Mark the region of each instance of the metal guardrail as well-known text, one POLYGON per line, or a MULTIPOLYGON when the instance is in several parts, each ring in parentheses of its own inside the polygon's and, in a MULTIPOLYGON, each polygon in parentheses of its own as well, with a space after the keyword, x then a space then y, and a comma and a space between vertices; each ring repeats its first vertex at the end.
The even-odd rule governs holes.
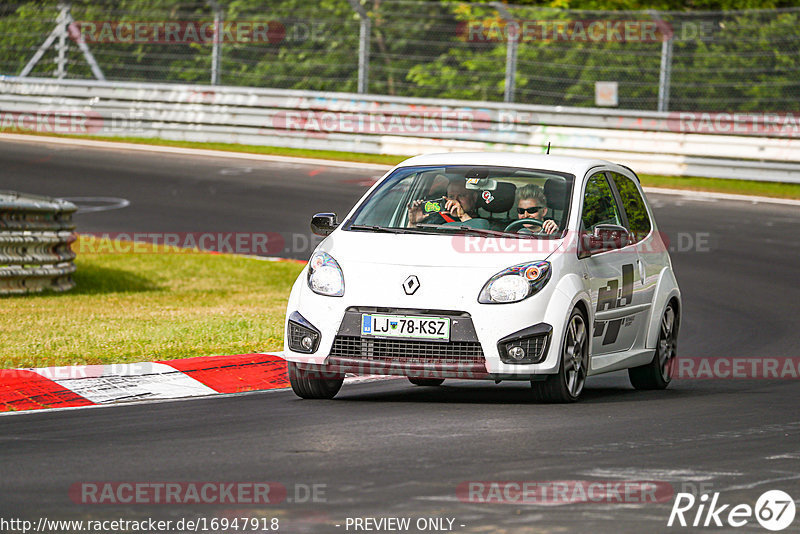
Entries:
POLYGON ((712 116, 714 133, 698 133, 685 125, 700 124, 697 116, 674 113, 625 111, 601 108, 568 108, 498 103, 233 87, 0 77, 0 127, 11 126, 58 133, 138 137, 406 155, 457 150, 539 152, 550 142, 557 154, 603 158, 626 164, 643 173, 749 179, 800 183, 800 127, 781 129, 788 116, 776 114, 756 117, 756 127, 742 133, 733 115, 712 116))
POLYGON ((8 191, 0 191, 0 295, 31 293, 44 290, 67 291, 76 285, 70 276, 75 270, 74 260, 76 256, 70 247, 75 238, 72 217, 77 207, 68 201, 8 191))

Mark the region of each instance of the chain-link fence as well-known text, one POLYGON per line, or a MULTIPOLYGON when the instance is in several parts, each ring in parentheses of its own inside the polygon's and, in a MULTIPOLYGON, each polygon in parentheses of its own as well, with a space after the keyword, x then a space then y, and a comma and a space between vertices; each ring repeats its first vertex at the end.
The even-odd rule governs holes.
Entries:
POLYGON ((231 85, 510 102, 585 107, 603 105, 636 110, 797 111, 800 105, 800 8, 719 12, 587 11, 446 1, 426 2, 403 0, 228 0, 188 2, 173 0, 74 1, 67 5, 41 1, 0 5, 0 75, 231 85))

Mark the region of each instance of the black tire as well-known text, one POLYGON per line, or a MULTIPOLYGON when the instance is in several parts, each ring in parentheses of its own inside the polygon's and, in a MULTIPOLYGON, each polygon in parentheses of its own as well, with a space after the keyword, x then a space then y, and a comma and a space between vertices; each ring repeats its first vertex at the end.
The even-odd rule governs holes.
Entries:
POLYGON ((343 383, 344 377, 325 370, 321 367, 317 369, 300 369, 295 362, 287 362, 287 371, 292 389, 297 396, 306 399, 332 399, 339 391, 343 383))
POLYGON ((444 381, 444 379, 424 378, 408 377, 409 382, 414 385, 421 386, 427 386, 431 387, 440 386, 444 381))
POLYGON ((651 362, 645 365, 628 369, 629 379, 634 388, 638 390, 661 390, 666 389, 671 381, 677 354, 677 339, 680 320, 677 306, 674 301, 670 301, 661 317, 661 322, 656 351, 651 362))
POLYGON ((552 375, 548 375, 544 381, 531 381, 534 399, 540 402, 553 403, 570 403, 578 400, 585 384, 589 362, 589 335, 588 322, 580 308, 574 308, 570 315, 561 345, 560 361, 558 372, 552 375))

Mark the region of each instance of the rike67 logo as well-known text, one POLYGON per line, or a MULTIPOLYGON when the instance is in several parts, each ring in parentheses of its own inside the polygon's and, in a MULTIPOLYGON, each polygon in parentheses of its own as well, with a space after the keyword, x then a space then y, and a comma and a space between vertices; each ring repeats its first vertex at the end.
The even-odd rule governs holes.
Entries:
POLYGON ((791 496, 780 490, 769 490, 762 494, 757 500, 754 507, 744 503, 733 505, 720 503, 720 493, 716 492, 711 496, 704 494, 697 498, 692 494, 682 492, 677 494, 666 526, 695 527, 730 527, 739 528, 751 523, 754 519, 764 528, 771 531, 782 531, 791 525, 795 517, 796 509, 795 503, 791 496))

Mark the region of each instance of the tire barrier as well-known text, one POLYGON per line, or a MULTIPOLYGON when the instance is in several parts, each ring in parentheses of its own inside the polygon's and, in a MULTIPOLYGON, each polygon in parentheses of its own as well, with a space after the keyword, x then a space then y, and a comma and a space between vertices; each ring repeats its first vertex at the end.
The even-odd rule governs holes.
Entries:
POLYGON ((33 293, 45 290, 64 291, 71 289, 75 284, 71 276, 76 268, 74 262, 75 254, 70 245, 75 240, 73 215, 78 208, 70 202, 47 197, 0 190, 0 295, 33 293))

